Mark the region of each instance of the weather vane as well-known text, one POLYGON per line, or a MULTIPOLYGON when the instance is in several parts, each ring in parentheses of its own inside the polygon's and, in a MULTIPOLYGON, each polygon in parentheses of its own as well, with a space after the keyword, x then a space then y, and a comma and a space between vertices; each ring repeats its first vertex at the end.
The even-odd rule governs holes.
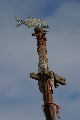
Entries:
POLYGON ((34 73, 30 73, 30 78, 37 80, 38 82, 39 89, 40 91, 43 95, 44 106, 43 104, 42 107, 42 108, 46 118, 46 120, 56 120, 56 117, 54 116, 56 116, 60 119, 59 115, 58 117, 60 107, 56 104, 53 101, 53 97, 52 95, 54 91, 54 87, 56 88, 60 85, 58 84, 65 85, 66 85, 66 79, 56 74, 52 71, 49 70, 48 63, 47 55, 46 44, 47 39, 46 39, 45 35, 47 31, 42 29, 45 28, 49 28, 48 24, 44 21, 38 18, 36 18, 28 17, 27 19, 23 20, 18 19, 18 17, 14 17, 17 19, 18 23, 16 27, 18 27, 22 24, 24 24, 28 26, 29 28, 31 27, 35 27, 34 31, 36 32, 31 34, 33 35, 31 36, 36 36, 37 42, 37 48, 38 46, 37 51, 39 56, 38 69, 38 73, 32 72, 34 73), (54 105, 57 108, 55 109, 54 110, 54 105))
POLYGON ((18 27, 22 24, 24 24, 28 26, 29 28, 32 27, 36 27, 49 28, 48 24, 44 21, 38 18, 27 17, 29 18, 22 20, 21 20, 17 17, 15 17, 18 22, 19 23, 15 26, 18 27))

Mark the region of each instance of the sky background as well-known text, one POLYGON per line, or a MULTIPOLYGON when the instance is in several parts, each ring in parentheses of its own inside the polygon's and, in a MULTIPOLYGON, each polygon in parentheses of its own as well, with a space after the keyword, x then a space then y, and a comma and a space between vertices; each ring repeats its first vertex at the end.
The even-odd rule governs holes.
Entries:
POLYGON ((45 120, 45 117, 40 106, 43 105, 43 97, 38 88, 38 85, 36 80, 30 78, 30 73, 35 72, 37 72, 38 66, 38 61, 37 46, 35 37, 30 36, 34 32, 34 28, 28 28, 27 26, 23 25, 22 25, 18 28, 16 28, 17 20, 16 22, 15 16, 20 18, 21 19, 26 19, 28 16, 40 18, 47 22, 50 28, 48 29, 49 31, 46 36, 47 38, 47 47, 49 67, 50 70, 53 71, 59 75, 65 77, 67 81, 67 85, 62 86, 60 85, 57 89, 55 88, 53 96, 54 98, 54 102, 59 105, 62 109, 60 110, 60 114, 61 120, 80 120, 80 0, 0 0, 0 120, 45 120))

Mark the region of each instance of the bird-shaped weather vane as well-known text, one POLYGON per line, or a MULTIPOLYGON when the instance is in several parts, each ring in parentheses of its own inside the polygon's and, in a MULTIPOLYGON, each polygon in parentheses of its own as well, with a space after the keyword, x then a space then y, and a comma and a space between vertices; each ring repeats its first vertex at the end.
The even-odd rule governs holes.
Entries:
POLYGON ((66 79, 56 74, 52 71, 49 70, 48 63, 47 55, 46 44, 47 39, 46 39, 45 35, 47 31, 42 29, 45 28, 49 28, 48 24, 44 21, 38 18, 27 17, 29 18, 22 20, 21 20, 17 17, 15 17, 18 22, 19 23, 15 26, 18 27, 22 24, 24 24, 28 26, 29 28, 31 27, 35 27, 34 31, 36 32, 31 34, 33 35, 31 36, 36 36, 37 42, 37 47, 38 45, 37 51, 39 56, 38 69, 38 73, 32 72, 34 73, 30 73, 30 78, 37 80, 38 80, 39 89, 40 91, 43 95, 44 106, 43 104, 42 107, 42 108, 46 118, 46 120, 56 120, 56 116, 55 118, 56 115, 59 119, 60 117, 58 116, 60 107, 56 104, 53 101, 53 97, 52 95, 54 90, 54 86, 56 88, 60 85, 58 84, 65 85, 66 85, 66 79), (54 106, 56 106, 56 109, 54 109, 54 106))

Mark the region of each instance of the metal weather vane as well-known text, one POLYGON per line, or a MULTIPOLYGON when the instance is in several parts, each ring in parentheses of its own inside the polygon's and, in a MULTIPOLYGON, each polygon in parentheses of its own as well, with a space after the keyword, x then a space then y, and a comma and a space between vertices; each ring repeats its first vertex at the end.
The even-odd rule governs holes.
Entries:
POLYGON ((38 80, 39 89, 40 91, 43 95, 44 106, 43 104, 42 107, 42 108, 46 118, 46 120, 56 120, 56 119, 55 115, 56 116, 60 119, 59 115, 58 117, 60 107, 56 104, 53 101, 53 97, 52 95, 54 90, 54 86, 56 88, 60 85, 58 84, 65 85, 66 85, 66 79, 56 74, 52 71, 49 70, 48 64, 47 53, 46 46, 46 42, 47 40, 45 36, 46 32, 49 32, 45 30, 42 29, 45 28, 49 28, 48 24, 44 21, 40 19, 36 18, 28 17, 27 19, 23 20, 21 20, 16 17, 16 18, 18 22, 17 27, 18 27, 22 24, 24 24, 28 26, 29 27, 37 27, 34 29, 35 33, 32 33, 32 36, 36 36, 37 42, 37 47, 38 45, 37 51, 39 56, 38 69, 38 73, 32 72, 34 73, 30 73, 30 78, 37 80, 38 80), (56 106, 56 109, 54 109, 54 106, 56 106))
POLYGON ((21 20, 17 17, 15 17, 18 22, 19 23, 15 26, 18 27, 22 24, 24 24, 28 26, 29 28, 32 27, 36 27, 49 28, 48 24, 44 21, 38 18, 33 18, 29 16, 27 19, 21 20))

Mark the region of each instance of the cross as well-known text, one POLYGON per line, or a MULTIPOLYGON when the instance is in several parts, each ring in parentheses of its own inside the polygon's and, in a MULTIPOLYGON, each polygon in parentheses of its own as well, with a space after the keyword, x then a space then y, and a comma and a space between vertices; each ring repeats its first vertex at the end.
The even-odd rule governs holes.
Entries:
POLYGON ((42 107, 43 107, 44 115, 45 113, 46 120, 56 120, 55 114, 59 117, 57 118, 61 118, 58 116, 59 112, 60 111, 58 111, 60 107, 53 102, 53 98, 52 95, 54 90, 54 86, 56 88, 60 85, 58 84, 65 85, 66 85, 66 80, 65 78, 58 75, 52 71, 49 70, 48 63, 47 55, 46 44, 47 39, 46 39, 45 35, 48 31, 42 29, 44 28, 37 27, 34 29, 35 33, 32 33, 32 36, 36 36, 37 42, 37 47, 38 45, 37 51, 39 56, 38 69, 38 73, 32 72, 34 73, 30 73, 30 78, 37 80, 38 82, 40 92, 43 94, 43 98, 44 104, 42 107), (56 106, 56 111, 54 110, 54 106, 56 106))
POLYGON ((33 30, 36 32, 32 34, 32 36, 36 36, 37 42, 37 47, 38 45, 37 51, 39 56, 38 69, 38 73, 32 72, 34 73, 30 73, 30 78, 37 80, 38 80, 39 89, 42 94, 43 94, 43 98, 44 104, 42 107, 46 118, 46 120, 56 120, 55 115, 56 114, 59 119, 60 117, 58 116, 60 107, 53 102, 53 98, 52 95, 54 90, 54 86, 56 88, 60 85, 58 84, 65 85, 66 85, 66 79, 56 74, 52 71, 49 70, 48 63, 47 55, 46 44, 47 39, 46 39, 45 35, 48 31, 42 29, 45 28, 49 28, 48 24, 44 21, 40 19, 36 18, 28 17, 27 19, 23 20, 21 20, 17 17, 15 17, 18 22, 17 26, 15 27, 19 27, 22 24, 24 24, 28 26, 29 27, 37 27, 33 30), (56 106, 56 110, 54 110, 54 106, 56 106))

